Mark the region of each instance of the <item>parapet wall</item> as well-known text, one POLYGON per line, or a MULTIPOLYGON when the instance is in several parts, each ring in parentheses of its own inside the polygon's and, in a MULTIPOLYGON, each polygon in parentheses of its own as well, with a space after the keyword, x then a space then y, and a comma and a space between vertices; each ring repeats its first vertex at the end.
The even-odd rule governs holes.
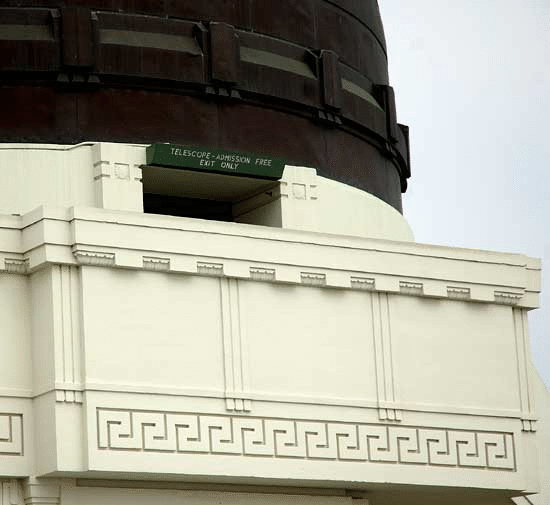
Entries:
POLYGON ((91 143, 77 146, 4 145, 0 152, 3 181, 0 222, 0 342, 0 505, 136 504, 146 500, 172 505, 188 499, 202 503, 267 500, 270 504, 320 501, 328 505, 362 501, 362 505, 434 505, 443 493, 449 504, 510 505, 510 497, 527 497, 537 505, 547 502, 548 397, 530 361, 527 312, 539 306, 540 261, 521 255, 433 246, 413 242, 408 225, 396 210, 361 190, 319 177, 313 168, 287 166, 280 182, 180 171, 168 174, 145 164, 145 146, 91 143), (144 191, 184 193, 188 196, 230 199, 237 223, 143 213, 144 191))
POLYGON ((20 217, 3 217, 0 228, 1 258, 0 289, 8 317, 1 320, 4 349, 1 366, 3 444, 0 474, 17 478, 25 475, 158 480, 162 475, 209 482, 288 486, 375 489, 389 482, 421 492, 422 486, 476 489, 502 498, 540 490, 536 445, 540 445, 534 374, 529 357, 526 311, 538 305, 539 262, 522 256, 348 237, 299 231, 96 209, 39 210, 20 217))
POLYGON ((164 170, 146 166, 146 145, 89 142, 73 146, 42 144, 0 144, 0 172, 4 185, 0 190, 0 214, 19 214, 26 213, 42 205, 57 207, 82 206, 143 213, 143 195, 145 191, 171 195, 176 194, 234 202, 235 221, 275 227, 395 240, 412 241, 412 232, 404 217, 388 204, 366 192, 351 186, 318 176, 314 168, 287 166, 280 182, 270 184, 252 179, 205 174, 182 170, 164 170))

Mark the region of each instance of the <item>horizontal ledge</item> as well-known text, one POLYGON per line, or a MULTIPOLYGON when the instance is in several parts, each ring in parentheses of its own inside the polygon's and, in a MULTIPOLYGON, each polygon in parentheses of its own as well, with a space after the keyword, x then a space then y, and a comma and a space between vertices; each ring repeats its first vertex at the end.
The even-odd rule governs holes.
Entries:
POLYGON ((20 25, 0 24, 0 41, 4 40, 17 41, 41 41, 55 42, 55 39, 49 26, 45 25, 20 25))
POLYGON ((145 32, 126 30, 105 29, 103 28, 98 30, 99 34, 99 43, 102 45, 117 45, 144 48, 150 48, 170 51, 185 52, 194 55, 201 55, 202 51, 197 43, 192 37, 181 35, 177 35, 149 32, 145 32))
MULTIPOLYGON (((339 398, 319 396, 310 396, 283 394, 249 390, 239 393, 239 398, 265 404, 279 404, 310 405, 324 407, 333 407, 345 409, 366 409, 375 411, 379 408, 393 409, 420 414, 435 414, 493 418, 538 420, 533 414, 522 412, 518 409, 487 409, 470 406, 463 407, 435 404, 428 404, 405 402, 379 402, 375 399, 369 400, 362 398, 339 398)), ((223 389, 215 390, 190 389, 171 386, 135 384, 109 383, 90 381, 82 385, 69 387, 57 386, 53 389, 48 388, 39 392, 21 391, 27 394, 22 399, 33 399, 60 391, 73 391, 81 393, 98 393, 104 395, 114 394, 137 395, 151 395, 157 397, 173 397, 218 400, 223 400, 229 397, 223 389)))
POLYGON ((163 490, 190 490, 220 492, 267 494, 304 495, 309 496, 334 496, 345 497, 349 496, 349 492, 344 489, 274 486, 247 485, 233 484, 225 484, 193 482, 177 482, 126 480, 84 479, 76 479, 76 487, 83 487, 120 488, 163 490))

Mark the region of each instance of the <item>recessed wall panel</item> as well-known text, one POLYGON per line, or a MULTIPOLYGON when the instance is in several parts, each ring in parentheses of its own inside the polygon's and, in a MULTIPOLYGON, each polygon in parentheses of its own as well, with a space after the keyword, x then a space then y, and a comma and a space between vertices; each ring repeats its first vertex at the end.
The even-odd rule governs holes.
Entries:
POLYGON ((28 281, 26 276, 0 273, 0 300, 2 300, 2 316, 0 316, 0 334, 1 340, 0 363, 0 390, 18 392, 30 390, 32 386, 31 381, 31 369, 30 328, 29 314, 30 310, 28 281))
POLYGON ((517 361, 512 308, 504 306, 440 300, 430 300, 404 296, 392 296, 390 302, 390 312, 396 376, 401 397, 410 407, 416 403, 433 408, 441 408, 519 410, 519 386, 517 376, 517 361))
POLYGON ((370 294, 339 290, 325 290, 295 286, 291 287, 248 282, 240 285, 242 327, 248 343, 251 388, 253 392, 280 393, 309 397, 372 400, 376 400, 376 395, 372 316, 370 294))
POLYGON ((221 335, 219 279, 190 276, 176 276, 153 272, 117 271, 85 266, 82 270, 84 326, 84 337, 86 352, 86 381, 118 384, 122 386, 140 385, 155 388, 173 388, 177 390, 223 391, 223 369, 221 335))

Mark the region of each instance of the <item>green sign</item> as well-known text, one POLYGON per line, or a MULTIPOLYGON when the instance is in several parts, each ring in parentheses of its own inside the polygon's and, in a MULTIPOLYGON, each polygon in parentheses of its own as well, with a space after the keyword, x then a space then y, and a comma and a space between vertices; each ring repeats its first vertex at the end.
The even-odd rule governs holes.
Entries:
POLYGON ((147 165, 200 171, 277 180, 281 178, 286 163, 284 159, 272 157, 210 149, 169 144, 153 144, 147 147, 146 155, 147 165))

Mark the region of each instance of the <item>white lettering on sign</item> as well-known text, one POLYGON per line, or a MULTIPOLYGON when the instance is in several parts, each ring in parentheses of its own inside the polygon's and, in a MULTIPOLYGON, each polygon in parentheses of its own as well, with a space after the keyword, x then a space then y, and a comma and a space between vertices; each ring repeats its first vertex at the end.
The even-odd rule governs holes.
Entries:
POLYGON ((213 152, 206 149, 186 147, 169 146, 169 152, 173 157, 183 158, 176 163, 179 165, 199 168, 199 167, 215 171, 218 170, 246 172, 248 170, 260 169, 258 173, 261 173, 263 168, 272 168, 274 164, 273 159, 246 155, 245 154, 222 152, 217 151, 213 152))
POLYGON ((216 160, 224 162, 231 162, 240 164, 241 163, 246 164, 250 164, 251 160, 249 157, 236 155, 232 154, 219 154, 216 156, 216 160))
POLYGON ((256 165, 265 166, 271 166, 272 159, 257 158, 255 163, 256 165))
MULTIPOLYGON (((233 154, 222 153, 215 155, 212 152, 171 147, 171 154, 174 156, 178 156, 199 159, 199 166, 214 168, 219 161, 222 168, 237 171, 240 164, 250 165, 252 161, 250 157, 233 154)), ((262 159, 260 164, 256 159, 256 165, 271 166, 271 160, 262 159)))
POLYGON ((212 153, 206 151, 202 151, 183 149, 171 147, 171 155, 177 156, 188 157, 193 158, 210 160, 212 153))

